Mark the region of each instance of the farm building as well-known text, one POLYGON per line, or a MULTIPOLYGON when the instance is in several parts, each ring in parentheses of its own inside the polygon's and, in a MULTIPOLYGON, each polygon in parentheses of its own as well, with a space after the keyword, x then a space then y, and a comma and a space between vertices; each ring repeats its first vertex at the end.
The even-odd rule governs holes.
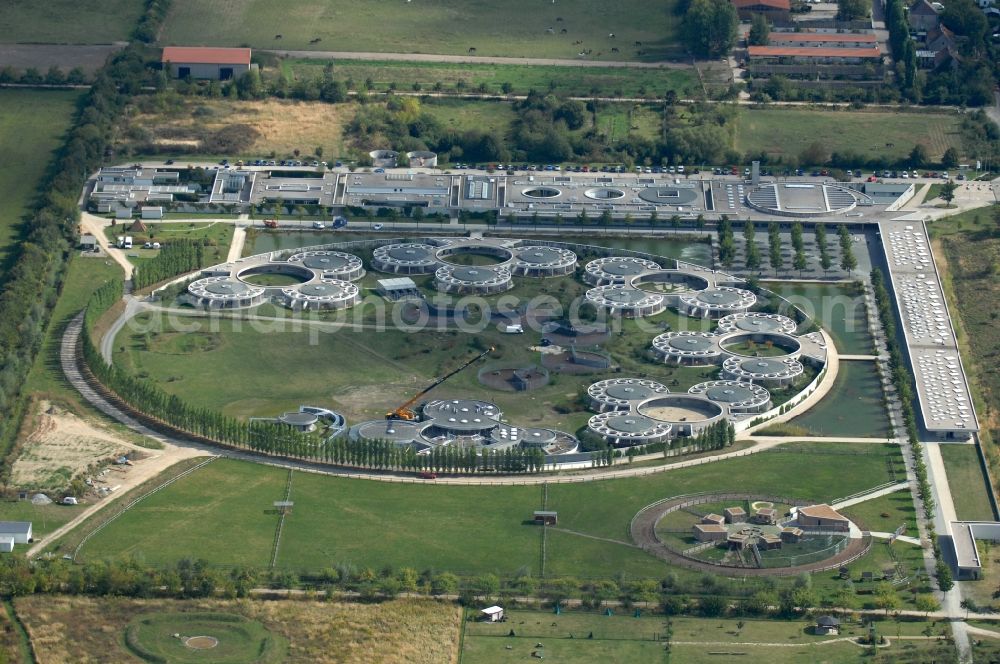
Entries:
POLYGON ((701 523, 706 524, 724 525, 725 519, 723 516, 712 513, 702 516, 701 523))
POLYGON ((743 523, 746 521, 746 513, 743 508, 736 506, 727 508, 724 511, 725 519, 726 523, 734 524, 743 523))
POLYGON ((819 616, 814 627, 814 634, 823 635, 838 635, 840 631, 840 620, 832 616, 826 615, 824 616, 819 616))
POLYGON ((483 621, 490 622, 502 622, 504 619, 504 611, 502 607, 496 606, 492 606, 484 609, 480 612, 483 621))
POLYGON ((727 537, 728 532, 724 525, 718 524, 695 524, 693 527, 693 535, 698 542, 713 542, 724 541, 727 537))
POLYGON ((787 23, 790 19, 790 0, 730 0, 737 12, 740 19, 746 21, 751 21, 754 14, 761 14, 769 18, 772 23, 787 23))
POLYGON ((533 514, 534 522, 543 525, 556 525, 558 517, 557 512, 553 511, 536 510, 533 514))
POLYGON ((12 552, 15 544, 26 544, 32 541, 32 523, 21 521, 0 521, 0 552, 8 553, 12 552))
POLYGON ((798 510, 797 522, 800 527, 805 528, 813 528, 848 532, 850 525, 850 521, 828 505, 824 504, 812 505, 814 506, 803 507, 798 510))
POLYGON ((160 61, 164 67, 168 67, 172 76, 176 78, 186 78, 228 80, 238 78, 250 71, 251 65, 251 48, 182 47, 164 47, 160 61))
POLYGON ((86 251, 97 251, 98 247, 98 243, 97 239, 94 235, 87 233, 80 236, 80 248, 86 251))
POLYGON ((398 278, 381 279, 377 281, 377 292, 384 297, 392 301, 397 301, 405 299, 422 299, 421 292, 413 280, 407 277, 396 277, 398 278))

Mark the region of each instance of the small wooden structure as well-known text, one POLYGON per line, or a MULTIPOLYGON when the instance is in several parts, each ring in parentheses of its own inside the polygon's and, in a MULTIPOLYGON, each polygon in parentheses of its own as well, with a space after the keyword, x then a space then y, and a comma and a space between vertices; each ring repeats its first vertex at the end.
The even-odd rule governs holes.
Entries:
POLYGON ((817 618, 814 628, 814 633, 818 635, 839 635, 840 631, 840 620, 830 615, 824 615, 817 618))
POLYGON ((542 525, 557 525, 558 517, 558 513, 554 511, 537 510, 533 512, 534 523, 542 525))

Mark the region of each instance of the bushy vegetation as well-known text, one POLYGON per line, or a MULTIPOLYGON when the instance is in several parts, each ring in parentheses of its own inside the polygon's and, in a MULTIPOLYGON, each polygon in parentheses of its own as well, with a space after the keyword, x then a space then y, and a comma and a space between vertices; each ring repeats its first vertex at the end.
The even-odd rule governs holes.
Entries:
POLYGON ((204 243, 200 241, 182 239, 167 243, 155 257, 141 264, 133 274, 133 284, 136 289, 142 289, 183 273, 198 269, 204 266, 204 243))

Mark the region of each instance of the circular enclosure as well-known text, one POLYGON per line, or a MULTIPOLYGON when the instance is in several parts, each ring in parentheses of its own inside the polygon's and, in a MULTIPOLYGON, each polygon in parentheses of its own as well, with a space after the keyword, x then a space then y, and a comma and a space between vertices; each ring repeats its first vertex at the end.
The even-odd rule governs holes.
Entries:
POLYGON ((801 344, 796 338, 785 334, 766 332, 737 332, 723 338, 720 342, 721 349, 730 354, 741 357, 778 357, 797 356, 801 349, 801 344))
POLYGON ((501 247, 483 244, 469 244, 443 248, 438 250, 436 256, 439 260, 453 265, 470 266, 496 265, 510 261, 513 257, 511 251, 501 247))
POLYGON ((382 272, 396 274, 423 274, 433 272, 440 264, 436 258, 437 248, 428 244, 413 243, 387 244, 373 250, 372 264, 373 268, 382 272))
POLYGON ((640 317, 651 316, 661 312, 665 309, 664 296, 657 294, 653 294, 626 286, 612 285, 606 285, 589 289, 585 294, 586 300, 597 307, 609 310, 612 314, 618 314, 628 317, 640 317))
POLYGON ((529 245, 513 249, 514 260, 512 267, 513 273, 520 276, 539 277, 559 276, 569 274, 575 270, 577 259, 577 255, 570 250, 556 247, 529 245))
POLYGON ((643 274, 631 280, 631 285, 635 288, 650 292, 668 294, 681 294, 701 291, 709 288, 710 284, 708 280, 699 275, 681 271, 663 271, 643 274))
POLYGON ((638 403, 655 396, 669 393, 668 388, 660 383, 644 379, 634 378, 611 378, 594 383, 589 386, 587 391, 591 407, 598 412, 604 412, 610 410, 629 410, 633 403, 638 403))
POLYGON ((671 433, 671 424, 655 420, 641 415, 631 413, 625 414, 612 411, 598 414, 590 418, 587 425, 589 430, 603 439, 607 443, 616 447, 621 447, 661 442, 668 439, 671 433))
POLYGON ((691 394, 700 394, 715 402, 725 404, 731 413, 751 413, 762 412, 770 408, 770 393, 762 386, 754 383, 728 380, 702 382, 693 386, 687 391, 691 394))
POLYGON ((637 409, 640 414, 652 419, 674 423, 700 423, 710 421, 720 417, 723 413, 722 407, 706 399, 682 394, 672 394, 655 397, 640 404, 637 409))
POLYGON ((723 364, 723 377, 738 380, 747 380, 762 383, 773 386, 785 386, 804 373, 804 366, 795 359, 787 358, 747 358, 734 356, 726 359, 723 364))
POLYGON ((352 281, 359 279, 365 275, 362 260, 358 257, 344 252, 328 251, 306 251, 294 255, 288 258, 288 262, 294 264, 300 264, 324 277, 352 281))
POLYGON ((493 294, 503 292, 513 287, 510 270, 500 266, 494 267, 477 266, 473 267, 446 265, 435 271, 435 285, 439 291, 455 294, 493 294))
POLYGON ((728 314, 748 311, 756 302, 756 296, 751 291, 730 287, 717 287, 690 294, 684 294, 679 297, 679 307, 682 313, 693 317, 710 318, 719 318, 728 314))
POLYGON ((625 192, 621 189, 610 187, 598 187, 585 190, 584 195, 588 198, 596 200, 615 200, 624 198, 625 192))
POLYGON ((269 664, 281 661, 285 654, 285 642, 281 636, 271 633, 260 623, 233 613, 213 613, 192 611, 171 613, 147 613, 136 616, 127 626, 124 641, 128 650, 144 661, 167 661, 182 664, 208 662, 215 664, 243 664, 248 663, 269 664))
POLYGON ((545 386, 549 381, 549 370, 535 365, 514 367, 497 366, 485 367, 478 372, 477 378, 481 384, 491 389, 510 392, 520 392, 533 390, 545 386))
POLYGON ((360 289, 356 284, 346 281, 331 279, 323 279, 317 282, 310 283, 296 287, 286 288, 282 290, 285 305, 293 309, 340 309, 352 306, 360 301, 360 289))
POLYGON ((533 187, 524 190, 521 192, 523 196, 536 199, 549 199, 561 196, 562 190, 550 187, 533 187))
POLYGON ((667 363, 691 365, 702 365, 715 363, 720 356, 717 336, 704 332, 682 331, 678 332, 669 332, 659 335, 652 340, 653 353, 660 359, 667 363))
POLYGON ((724 333, 740 331, 751 332, 777 332, 785 334, 793 334, 798 327, 794 320, 782 315, 759 312, 746 312, 727 315, 719 319, 718 326, 718 333, 724 333))
POLYGON ((282 287, 294 284, 305 283, 315 278, 315 273, 311 270, 297 264, 285 263, 265 263, 263 264, 255 265, 239 271, 235 275, 237 279, 249 284, 267 287, 282 287))
POLYGON ((639 193, 639 197, 646 202, 657 205, 693 206, 702 201, 701 192, 693 186, 675 185, 677 186, 651 187, 642 189, 639 193))
POLYGON ((265 288, 253 285, 248 285, 229 276, 212 276, 197 280, 188 285, 188 294, 194 301, 196 305, 211 308, 237 308, 253 306, 262 303, 265 299, 265 288))

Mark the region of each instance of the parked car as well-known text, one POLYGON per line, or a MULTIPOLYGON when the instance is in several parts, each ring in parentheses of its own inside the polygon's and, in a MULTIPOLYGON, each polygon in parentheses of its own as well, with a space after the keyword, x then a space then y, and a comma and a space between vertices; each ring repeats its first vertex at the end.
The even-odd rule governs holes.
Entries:
POLYGON ((372 226, 372 230, 379 231, 383 229, 384 225, 381 223, 374 223, 372 226))
POLYGON ((324 222, 320 221, 314 221, 312 225, 313 229, 321 230, 325 228, 324 222))

